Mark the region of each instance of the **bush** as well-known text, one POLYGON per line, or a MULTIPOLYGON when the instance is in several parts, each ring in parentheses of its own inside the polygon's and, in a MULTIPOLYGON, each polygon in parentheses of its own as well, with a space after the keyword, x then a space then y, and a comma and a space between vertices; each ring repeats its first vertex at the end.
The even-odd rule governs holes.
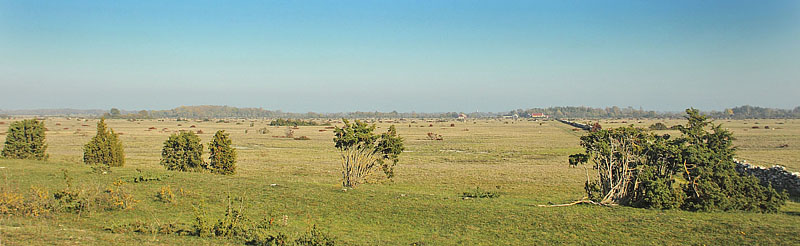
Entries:
POLYGON ((105 190, 106 195, 105 197, 101 196, 100 198, 106 202, 105 206, 106 210, 121 209, 131 209, 133 205, 139 202, 138 200, 134 199, 133 195, 125 188, 124 189, 125 182, 121 180, 118 180, 105 190))
POLYGON ((0 215, 18 215, 36 217, 48 214, 53 210, 54 201, 47 190, 37 187, 31 187, 29 193, 25 194, 21 194, 10 187, 0 187, 0 215))
POLYGON ((6 158, 17 159, 25 159, 46 160, 49 156, 45 153, 47 146, 45 143, 45 130, 44 122, 32 119, 14 122, 9 126, 4 147, 2 151, 2 156, 6 158))
POLYGON ((91 165, 102 165, 106 167, 120 167, 124 165, 124 152, 121 142, 118 137, 119 135, 114 132, 113 129, 108 129, 103 118, 97 124, 97 134, 84 147, 84 158, 83 156, 84 163, 91 165))
POLYGON ((180 133, 171 135, 168 140, 165 141, 162 151, 162 158, 160 163, 168 170, 187 171, 199 171, 205 169, 205 164, 202 159, 203 147, 198 136, 194 133, 190 131, 181 131, 180 133))
POLYGON ((490 191, 482 190, 478 187, 473 191, 467 191, 462 193, 461 197, 464 198, 496 198, 500 196, 500 193, 496 191, 490 191))
POLYGON ((428 140, 436 140, 440 141, 443 140, 443 136, 432 132, 428 132, 427 135, 428 140))
POLYGON ((591 200, 604 204, 619 204, 660 209, 680 208, 693 211, 734 210, 765 212, 776 212, 785 202, 787 195, 776 191, 773 187, 760 185, 757 178, 737 173, 733 160, 735 149, 732 145, 733 138, 732 133, 712 123, 695 109, 687 109, 688 125, 678 127, 683 136, 674 139, 667 135, 656 135, 631 126, 593 132, 586 136, 581 137, 581 145, 585 148, 585 153, 570 156, 570 166, 591 161, 599 179, 595 181, 587 180, 585 188, 591 200))
POLYGON ((286 119, 287 120, 281 119, 277 119, 272 121, 271 121, 269 125, 272 126, 316 126, 319 124, 313 121, 309 121, 286 119))
POLYGON ((379 135, 373 133, 376 126, 365 123, 357 120, 351 124, 346 119, 342 119, 345 125, 341 128, 334 129, 334 136, 335 147, 341 151, 342 163, 343 186, 348 187, 364 182, 374 169, 381 166, 387 178, 391 179, 394 175, 393 170, 403 149, 403 139, 397 136, 396 128, 393 124, 387 132, 379 135))
POLYGON ((648 127, 651 130, 668 130, 669 128, 664 124, 660 122, 658 122, 653 124, 648 127))
POLYGON ((168 185, 166 186, 162 186, 159 191, 156 195, 157 200, 158 200, 165 203, 169 203, 171 204, 176 202, 175 196, 173 192, 172 193, 172 188, 168 185))
POLYGON ((309 232, 303 235, 294 242, 298 245, 317 246, 335 246, 335 241, 333 237, 327 234, 316 228, 316 225, 314 225, 309 232))
POLYGON ((679 129, 686 137, 687 144, 682 151, 684 161, 686 170, 684 178, 690 182, 683 186, 688 198, 684 207, 690 210, 708 211, 713 210, 736 210, 766 212, 776 212, 784 203, 788 196, 784 193, 779 193, 770 186, 761 186, 757 178, 747 175, 743 175, 735 171, 733 139, 732 133, 724 129, 719 125, 712 124, 706 117, 701 115, 694 109, 688 109, 687 113, 688 125, 679 129), (705 129, 710 128, 710 132, 705 129))
POLYGON ((213 173, 226 175, 235 173, 236 169, 236 151, 231 146, 231 141, 228 134, 224 133, 224 129, 216 132, 212 141, 208 144, 210 155, 209 167, 213 173))
POLYGON ((647 167, 638 177, 641 181, 642 187, 640 197, 641 197, 634 206, 657 209, 670 209, 679 208, 685 202, 685 194, 681 188, 674 179, 661 178, 654 174, 655 170, 653 168, 647 167))

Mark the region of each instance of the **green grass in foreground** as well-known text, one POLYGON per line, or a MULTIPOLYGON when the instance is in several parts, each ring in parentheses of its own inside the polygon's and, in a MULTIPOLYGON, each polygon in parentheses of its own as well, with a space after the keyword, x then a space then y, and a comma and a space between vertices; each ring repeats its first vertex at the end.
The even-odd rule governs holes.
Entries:
MULTIPOLYGON (((152 124, 162 129, 175 122, 145 122, 141 124, 113 120, 108 125, 122 132, 129 160, 126 167, 114 168, 112 174, 100 175, 91 173, 89 167, 71 160, 80 155, 78 143, 88 137, 68 132, 49 132, 48 139, 54 160, 49 162, 0 160, 0 185, 25 191, 32 186, 43 187, 53 192, 64 188, 62 169, 67 170, 77 186, 106 186, 121 178, 139 201, 131 210, 103 211, 81 215, 58 213, 43 217, 0 216, 0 244, 9 245, 75 244, 79 245, 160 244, 192 244, 209 245, 242 244, 242 241, 187 236, 108 232, 104 229, 110 226, 137 222, 152 223, 193 223, 193 205, 204 202, 214 219, 222 217, 227 195, 244 197, 246 216, 257 220, 264 217, 288 218, 288 224, 278 229, 294 238, 305 232, 314 224, 335 237, 339 243, 347 245, 407 245, 416 242, 432 245, 535 245, 543 244, 708 245, 800 244, 800 204, 791 201, 775 214, 724 212, 706 213, 582 205, 546 208, 535 206, 539 204, 570 202, 583 196, 584 170, 566 166, 566 155, 580 151, 577 145, 577 133, 558 123, 517 122, 510 124, 495 122, 458 123, 456 128, 445 127, 450 123, 434 123, 437 127, 398 127, 406 141, 408 152, 402 155, 395 182, 360 185, 353 190, 343 191, 340 186, 337 158, 329 132, 318 132, 324 127, 301 127, 298 134, 311 136, 311 141, 295 141, 242 133, 248 124, 239 125, 211 123, 207 126, 194 122, 207 133, 222 128, 238 134, 232 136, 235 145, 241 148, 238 174, 231 176, 166 171, 158 165, 159 146, 169 134, 143 131, 152 124), (184 193, 176 192, 176 203, 170 204, 156 200, 159 189, 167 185, 184 193), (475 191, 476 187, 497 192, 501 195, 495 198, 462 199, 463 192, 475 191), (167 177, 159 181, 136 183, 129 182, 137 173, 136 168, 152 176, 167 177), (445 141, 422 140, 429 130, 444 135, 445 141)), ((207 143, 210 134, 200 136, 207 143)), ((792 139, 789 146, 799 146, 792 139)), ((271 128, 275 133, 283 128, 271 128)))

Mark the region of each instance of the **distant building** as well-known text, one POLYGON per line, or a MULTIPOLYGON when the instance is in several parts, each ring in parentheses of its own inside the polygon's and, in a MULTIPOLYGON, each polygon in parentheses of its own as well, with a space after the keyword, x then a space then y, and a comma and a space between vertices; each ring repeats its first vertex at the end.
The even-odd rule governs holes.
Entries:
POLYGON ((531 112, 530 117, 535 118, 548 118, 548 116, 543 113, 532 113, 531 112))
POLYGON ((461 121, 466 121, 467 117, 467 115, 463 113, 460 113, 458 116, 458 120, 461 121))
POLYGON ((506 115, 502 116, 503 118, 508 119, 518 119, 519 117, 519 115, 518 114, 514 114, 512 115, 506 115))

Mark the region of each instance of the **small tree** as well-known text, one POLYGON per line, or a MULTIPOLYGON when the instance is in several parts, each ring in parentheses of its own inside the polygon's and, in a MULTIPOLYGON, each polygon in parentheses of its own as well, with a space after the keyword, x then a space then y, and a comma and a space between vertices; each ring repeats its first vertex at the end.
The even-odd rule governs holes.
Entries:
POLYGON ((232 141, 229 137, 229 134, 225 133, 224 130, 220 130, 215 133, 213 140, 208 145, 210 153, 210 158, 209 167, 213 173, 228 175, 229 174, 234 174, 236 169, 236 152, 231 146, 232 141))
POLYGON ((609 130, 599 130, 581 138, 581 144, 585 150, 585 154, 570 155, 570 165, 576 165, 591 160, 599 178, 596 182, 587 179, 585 187, 590 199, 605 204, 616 204, 630 201, 638 168, 642 163, 643 139, 647 137, 640 128, 629 127, 622 127, 609 130))
POLYGON ((32 119, 14 122, 10 125, 8 131, 3 151, 2 152, 2 156, 6 158, 17 159, 26 159, 45 160, 49 157, 45 152, 47 146, 45 143, 45 129, 44 122, 32 119))
POLYGON ((334 131, 335 137, 334 136, 335 147, 340 150, 342 161, 343 186, 350 187, 363 182, 379 165, 383 170, 388 179, 394 176, 393 168, 398 161, 399 154, 403 152, 403 139, 397 136, 395 127, 392 125, 386 133, 379 135, 374 134, 375 125, 370 125, 357 120, 351 124, 348 120, 343 119, 345 125, 341 128, 337 127, 334 131))
POLYGON ((97 124, 97 134, 84 147, 84 163, 92 165, 103 165, 107 167, 120 167, 124 165, 124 152, 121 141, 119 139, 119 134, 115 133, 112 129, 108 129, 102 117, 101 119, 97 124))
POLYGON ((180 133, 171 135, 168 140, 165 141, 162 153, 161 165, 165 166, 168 170, 187 171, 199 171, 205 168, 205 164, 202 159, 203 147, 198 136, 194 132, 188 131, 181 131, 180 133))

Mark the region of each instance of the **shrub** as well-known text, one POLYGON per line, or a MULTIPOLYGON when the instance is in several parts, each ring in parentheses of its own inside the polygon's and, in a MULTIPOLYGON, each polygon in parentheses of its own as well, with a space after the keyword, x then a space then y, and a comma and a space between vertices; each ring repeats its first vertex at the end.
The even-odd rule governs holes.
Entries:
POLYGON ((122 145, 116 133, 112 129, 108 129, 103 118, 97 124, 97 134, 84 147, 84 155, 83 157, 84 163, 91 165, 99 165, 107 167, 120 167, 124 165, 124 153, 122 145))
POLYGON ((52 211, 54 202, 48 191, 44 189, 35 186, 30 188, 29 194, 22 194, 8 187, 0 187, 0 215, 8 214, 9 215, 16 215, 36 217, 48 214, 52 211))
POLYGON ((303 235, 294 242, 298 245, 317 246, 335 246, 335 239, 331 236, 324 232, 316 228, 315 224, 307 233, 303 235))
POLYGON ((277 119, 272 121, 271 121, 269 125, 272 126, 316 126, 319 124, 313 121, 309 121, 286 119, 287 120, 281 119, 277 119))
POLYGON ((291 130, 293 129, 287 127, 287 129, 285 131, 285 136, 283 137, 288 138, 294 138, 294 130, 291 130))
POLYGON ((440 141, 443 140, 443 136, 432 132, 428 132, 427 135, 428 140, 436 140, 440 141))
POLYGON ((467 191, 462 193, 461 197, 464 198, 495 198, 500 196, 499 192, 495 191, 490 191, 482 190, 478 187, 473 191, 467 191))
POLYGON ((653 124, 648 127, 651 130, 665 130, 669 129, 666 125, 660 122, 658 122, 653 124))
POLYGON ((595 122, 595 123, 591 125, 590 132, 596 132, 602 130, 602 126, 598 123, 600 122, 595 122))
POLYGON ((107 197, 100 197, 105 198, 107 203, 106 210, 121 209, 131 209, 133 205, 139 202, 138 200, 134 199, 133 195, 124 188, 125 182, 121 180, 117 180, 110 187, 106 188, 105 192, 107 195, 107 197))
POLYGON ((766 212, 776 212, 788 197, 784 194, 779 193, 770 186, 762 186, 755 177, 739 174, 736 170, 733 161, 735 149, 732 145, 732 133, 710 122, 695 109, 687 109, 688 125, 678 127, 682 134, 680 138, 672 138, 668 135, 655 135, 631 126, 594 132, 581 138, 581 144, 585 150, 585 154, 570 155, 570 166, 591 161, 599 179, 592 182, 587 174, 586 190, 590 199, 603 204, 620 204, 661 209, 678 208, 689 210, 736 210, 766 212))
POLYGON ((685 171, 684 178, 690 182, 683 186, 688 198, 684 207, 690 210, 700 210, 704 211, 717 210, 737 210, 767 212, 776 212, 784 203, 788 196, 784 193, 779 193, 770 186, 762 186, 756 177, 741 174, 735 171, 733 139, 732 133, 724 129, 719 125, 712 124, 706 117, 701 115, 694 109, 688 109, 687 113, 688 125, 680 129, 685 136, 687 144, 682 151, 685 171), (710 132, 705 129, 710 128, 710 132))
POLYGON ((343 182, 343 186, 347 187, 351 187, 359 183, 364 182, 374 169, 381 167, 389 180, 393 177, 393 169, 398 161, 399 154, 403 152, 403 139, 399 137, 393 124, 386 133, 379 135, 374 134, 375 126, 357 120, 352 124, 344 118, 344 125, 341 129, 337 127, 334 131, 334 138, 335 146, 341 153, 343 182))
POLYGON ((173 134, 165 142, 162 151, 162 158, 160 163, 168 170, 187 171, 199 171, 205 168, 205 164, 202 159, 203 147, 198 136, 194 133, 190 131, 182 131, 179 133, 173 134))
POLYGON ((245 243, 246 245, 265 246, 279 246, 288 245, 289 239, 285 234, 279 232, 278 234, 274 235, 269 234, 264 231, 257 231, 250 233, 249 238, 245 243))
POLYGON ((236 151, 231 146, 231 139, 229 138, 229 134, 225 133, 223 129, 216 132, 213 139, 208 145, 210 154, 209 163, 209 167, 213 173, 226 175, 235 173, 236 169, 236 151))
POLYGON ((4 147, 2 151, 2 156, 6 158, 17 159, 25 159, 46 160, 49 156, 45 153, 47 146, 45 143, 45 130, 44 122, 32 119, 14 122, 9 126, 4 147))
POLYGON ((162 186, 158 192, 156 196, 157 200, 158 200, 165 203, 175 203, 176 201, 174 193, 172 192, 172 188, 168 185, 166 186, 162 186))

